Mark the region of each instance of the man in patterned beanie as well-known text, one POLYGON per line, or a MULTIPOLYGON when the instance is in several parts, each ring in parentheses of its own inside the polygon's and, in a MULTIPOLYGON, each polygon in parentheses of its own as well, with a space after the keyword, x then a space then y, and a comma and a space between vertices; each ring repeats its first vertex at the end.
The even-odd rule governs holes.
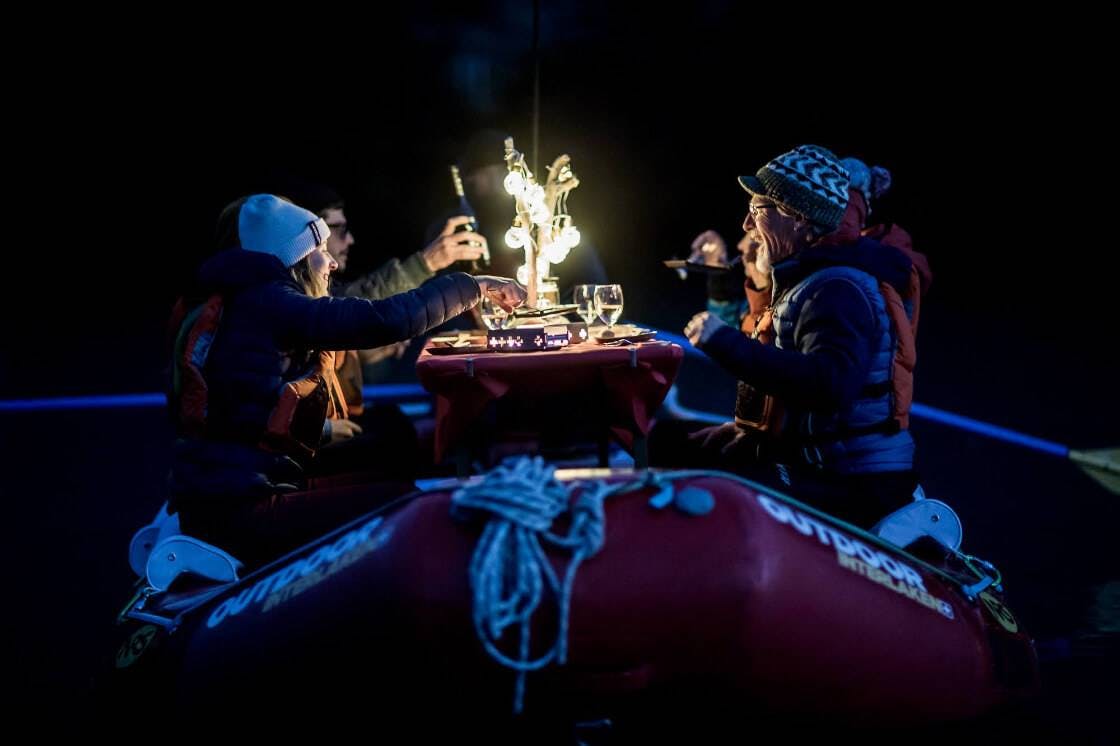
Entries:
POLYGON ((911 500, 918 481, 913 470, 913 439, 892 417, 891 374, 896 343, 879 282, 905 289, 909 283, 910 261, 902 252, 888 250, 866 237, 840 248, 819 239, 837 229, 848 203, 849 173, 834 154, 816 145, 802 145, 769 161, 752 176, 739 177, 740 185, 751 195, 743 228, 758 234, 757 268, 770 276, 773 345, 747 335, 706 312, 695 315, 684 330, 690 341, 739 380, 736 421, 698 433, 693 454, 683 454, 681 466, 708 466, 737 471, 791 492, 795 497, 866 528, 911 500), (754 392, 777 398, 784 406, 763 434, 745 427, 746 395, 754 392))
POLYGON ((766 240, 767 231, 763 231, 763 245, 759 252, 759 268, 766 273, 776 263, 811 244, 815 239, 836 229, 839 225, 848 203, 849 173, 831 152, 814 145, 802 145, 773 159, 751 176, 739 176, 740 185, 753 196, 747 220, 753 219, 757 226, 763 219, 779 230, 771 231, 771 241, 766 240))

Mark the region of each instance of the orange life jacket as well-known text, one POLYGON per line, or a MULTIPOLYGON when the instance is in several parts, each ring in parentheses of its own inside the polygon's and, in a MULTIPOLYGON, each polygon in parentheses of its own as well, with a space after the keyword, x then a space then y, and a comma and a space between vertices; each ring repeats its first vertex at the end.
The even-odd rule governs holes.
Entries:
MULTIPOLYGON (((742 382, 738 382, 738 390, 736 399, 735 420, 740 427, 776 436, 784 419, 784 409, 779 400, 772 396, 765 394, 742 382)), ((763 344, 774 344, 773 318, 770 303, 771 290, 760 291, 753 289, 748 282, 745 286, 748 303, 748 311, 741 320, 740 331, 763 344)))
MULTIPOLYGON (((313 456, 322 437, 323 423, 326 417, 348 417, 347 402, 336 374, 335 352, 320 351, 315 366, 302 377, 284 384, 268 420, 260 445, 264 449, 304 458, 313 456)), ((172 377, 169 404, 177 426, 184 435, 203 438, 207 435, 209 392, 204 370, 209 351, 220 326, 223 302, 221 294, 214 294, 191 310, 182 298, 174 308, 168 328, 177 328, 173 349, 172 377)))
MULTIPOLYGON (((893 337, 896 341, 891 378, 892 417, 901 429, 908 429, 910 408, 913 400, 914 370, 916 363, 916 342, 921 298, 933 279, 926 258, 914 250, 908 232, 894 224, 882 224, 869 227, 857 233, 854 227, 861 223, 866 212, 862 196, 851 190, 849 208, 839 230, 824 239, 830 243, 848 242, 862 235, 902 251, 911 259, 911 273, 908 287, 904 295, 888 282, 879 282, 879 290, 884 299, 893 337)), ((736 421, 742 427, 774 435, 778 434, 785 411, 778 400, 754 390, 744 391, 745 384, 740 383, 739 398, 747 397, 745 403, 737 402, 736 421)), ((741 330, 764 344, 771 344, 773 340, 770 291, 758 291, 746 286, 749 310, 742 320, 741 330)))
POLYGON ((909 233, 893 223, 873 225, 863 230, 860 234, 902 251, 911 261, 911 272, 908 287, 903 296, 889 283, 881 282, 879 288, 886 303, 887 312, 896 341, 896 346, 891 380, 892 386, 893 417, 902 429, 907 429, 914 388, 913 374, 916 363, 916 347, 921 299, 932 281, 932 277, 927 260, 924 255, 914 251, 909 233))
POLYGON ((335 368, 335 352, 319 351, 316 364, 309 373, 298 379, 286 383, 281 389, 278 400, 269 417, 265 433, 260 444, 264 449, 307 458, 314 456, 322 436, 324 420, 328 418, 341 419, 348 417, 347 405, 340 388, 335 368))
POLYGON ((343 400, 350 415, 357 416, 362 414, 364 410, 362 387, 363 389, 363 379, 362 364, 358 353, 355 349, 335 352, 335 374, 341 389, 343 400))

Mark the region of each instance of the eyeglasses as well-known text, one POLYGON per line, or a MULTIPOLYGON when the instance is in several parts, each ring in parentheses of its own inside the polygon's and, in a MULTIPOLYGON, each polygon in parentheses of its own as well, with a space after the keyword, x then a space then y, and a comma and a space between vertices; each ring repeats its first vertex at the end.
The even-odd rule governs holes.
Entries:
POLYGON ((338 223, 328 223, 327 225, 331 230, 339 239, 344 240, 346 239, 349 233, 348 224, 347 222, 342 222, 338 223))
POLYGON ((777 209, 778 205, 773 203, 756 204, 752 203, 748 205, 748 210, 752 218, 757 218, 762 210, 772 208, 777 209))

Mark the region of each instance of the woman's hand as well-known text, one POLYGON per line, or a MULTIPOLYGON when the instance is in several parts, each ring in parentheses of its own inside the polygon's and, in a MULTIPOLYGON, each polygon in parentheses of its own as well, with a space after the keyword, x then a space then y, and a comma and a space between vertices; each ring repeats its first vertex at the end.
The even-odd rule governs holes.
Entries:
POLYGON ((524 303, 527 298, 527 290, 513 279, 486 275, 476 275, 475 279, 478 283, 483 295, 488 296, 507 312, 511 312, 524 303))
POLYGON ((333 419, 330 423, 331 428, 330 437, 330 445, 344 441, 349 440, 362 433, 362 428, 356 423, 348 419, 333 419))

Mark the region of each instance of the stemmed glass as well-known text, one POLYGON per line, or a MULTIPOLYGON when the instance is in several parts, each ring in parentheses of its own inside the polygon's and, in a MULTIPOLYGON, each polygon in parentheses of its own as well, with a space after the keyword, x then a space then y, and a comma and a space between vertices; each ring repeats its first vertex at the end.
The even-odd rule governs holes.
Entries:
POLYGON ((597 286, 592 284, 584 284, 575 286, 573 293, 573 301, 577 306, 577 312, 590 328, 597 314, 595 299, 595 291, 597 286))
POLYGON ((610 330, 620 317, 623 309, 623 292, 620 284, 597 285, 594 292, 595 304, 595 310, 601 320, 610 330))
POLYGON ((484 295, 481 303, 480 314, 484 323, 488 329, 494 330, 498 330, 508 327, 510 320, 510 314, 504 309, 488 295, 484 295))

